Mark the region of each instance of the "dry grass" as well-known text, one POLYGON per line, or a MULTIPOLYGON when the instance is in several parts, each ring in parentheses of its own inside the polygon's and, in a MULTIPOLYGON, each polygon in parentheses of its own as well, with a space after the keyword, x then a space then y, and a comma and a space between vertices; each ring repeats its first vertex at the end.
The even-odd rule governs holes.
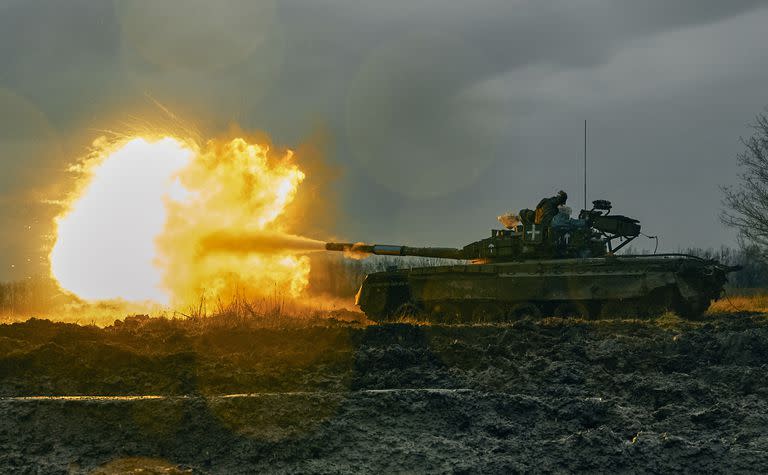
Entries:
MULTIPOLYGON (((225 301, 221 299, 211 302, 201 298, 198 303, 181 310, 164 308, 157 305, 119 302, 106 302, 95 304, 68 304, 46 312, 0 312, 0 324, 26 321, 31 318, 37 318, 60 322, 103 327, 111 326, 118 320, 136 316, 143 318, 153 317, 176 323, 183 326, 200 329, 244 327, 275 328, 291 328, 342 323, 367 325, 371 323, 350 301, 336 298, 314 297, 292 299, 276 292, 273 296, 255 299, 237 295, 225 301)), ((743 312, 768 313, 768 289, 732 289, 710 306, 707 315, 735 314, 743 312)), ((681 321, 677 315, 669 312, 655 318, 657 325, 677 326, 681 321)), ((400 323, 422 326, 431 324, 412 318, 401 318, 400 323)))
POLYGON ((768 313, 768 292, 764 289, 746 289, 738 293, 731 292, 724 295, 720 300, 713 302, 709 309, 708 313, 723 313, 746 312, 768 313))
POLYGON ((280 300, 276 301, 269 299, 247 300, 243 299, 231 301, 227 303, 218 303, 213 311, 209 313, 196 313, 192 315, 175 315, 176 319, 182 318, 188 324, 202 330, 217 328, 247 327, 252 328, 295 328, 342 323, 366 324, 370 323, 361 312, 348 310, 349 307, 341 307, 318 300, 280 300))
POLYGON ((367 324, 365 316, 354 308, 351 302, 344 300, 320 297, 307 297, 294 300, 276 292, 273 296, 261 298, 250 298, 237 294, 227 300, 218 299, 212 302, 203 298, 197 303, 182 309, 173 309, 150 303, 132 303, 117 301, 94 303, 81 303, 64 305, 47 311, 11 312, 0 312, 0 324, 26 321, 31 318, 45 319, 58 322, 105 327, 118 323, 121 319, 141 320, 153 318, 172 322, 189 327, 195 327, 202 330, 210 328, 255 327, 298 327, 341 322, 367 324))

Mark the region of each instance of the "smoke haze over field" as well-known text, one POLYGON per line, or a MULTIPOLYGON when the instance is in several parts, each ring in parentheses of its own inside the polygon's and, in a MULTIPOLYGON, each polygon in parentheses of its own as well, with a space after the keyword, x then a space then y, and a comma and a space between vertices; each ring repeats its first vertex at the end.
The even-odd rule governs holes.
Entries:
POLYGON ((455 246, 483 236, 501 213, 535 205, 541 197, 566 188, 574 208, 581 205, 582 120, 590 120, 590 199, 611 199, 617 212, 639 218, 649 233, 662 235, 661 249, 734 243, 734 233, 719 224, 720 186, 737 181, 736 155, 753 117, 768 103, 768 56, 764 52, 768 7, 763 1, 502 1, 373 1, 331 0, 117 2, 0 0, 0 223, 0 280, 19 279, 43 270, 56 204, 72 184, 66 169, 105 128, 119 133, 126 123, 158 113, 154 99, 193 124, 206 136, 216 136, 236 122, 244 130, 265 130, 277 144, 293 147, 321 129, 329 137, 328 161, 345 172, 336 182, 340 218, 331 229, 304 215, 302 235, 324 238, 333 235, 356 241, 455 246))

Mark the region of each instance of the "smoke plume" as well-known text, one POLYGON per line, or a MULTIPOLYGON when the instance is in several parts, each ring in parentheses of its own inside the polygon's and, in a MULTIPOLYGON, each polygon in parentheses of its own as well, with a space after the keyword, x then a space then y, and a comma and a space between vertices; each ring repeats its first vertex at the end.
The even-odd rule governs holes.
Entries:
POLYGON ((253 233, 238 233, 225 231, 210 234, 201 240, 199 250, 201 256, 217 253, 248 254, 252 253, 259 254, 279 254, 289 252, 307 252, 324 250, 325 242, 295 235, 265 231, 253 233))

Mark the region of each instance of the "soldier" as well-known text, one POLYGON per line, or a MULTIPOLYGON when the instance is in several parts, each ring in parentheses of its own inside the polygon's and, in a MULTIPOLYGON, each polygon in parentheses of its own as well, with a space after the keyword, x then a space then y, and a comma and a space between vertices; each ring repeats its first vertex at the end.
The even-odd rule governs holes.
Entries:
POLYGON ((534 223, 546 226, 549 226, 552 220, 558 213, 558 207, 565 204, 567 200, 567 193, 561 190, 554 197, 542 199, 537 206, 535 212, 535 218, 534 223))
POLYGON ((564 205, 558 206, 558 214, 554 216, 551 222, 551 227, 560 230, 567 230, 573 226, 572 220, 570 216, 571 216, 571 208, 564 205))
POLYGON ((534 224, 535 216, 535 212, 528 208, 519 210, 519 215, 521 223, 526 226, 534 224))

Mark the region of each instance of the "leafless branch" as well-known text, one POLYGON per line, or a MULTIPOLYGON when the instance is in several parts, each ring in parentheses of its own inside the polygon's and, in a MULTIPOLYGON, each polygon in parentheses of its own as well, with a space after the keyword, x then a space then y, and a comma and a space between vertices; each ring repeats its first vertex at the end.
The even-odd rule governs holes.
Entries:
POLYGON ((722 212, 720 217, 722 222, 739 230, 741 237, 747 241, 756 245, 764 250, 768 250, 768 107, 765 112, 758 115, 752 125, 753 133, 751 137, 741 139, 745 149, 737 155, 737 162, 743 170, 740 176, 741 182, 738 187, 723 187, 723 203, 726 209, 722 212))

